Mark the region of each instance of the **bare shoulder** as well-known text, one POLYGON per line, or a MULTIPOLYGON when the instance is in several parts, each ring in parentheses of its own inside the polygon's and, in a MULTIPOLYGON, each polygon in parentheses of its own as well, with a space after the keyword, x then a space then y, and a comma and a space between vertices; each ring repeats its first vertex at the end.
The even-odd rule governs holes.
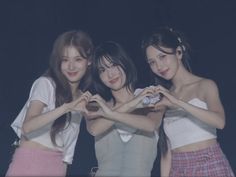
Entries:
POLYGON ((212 98, 216 97, 214 98, 218 98, 218 87, 215 81, 212 81, 214 80, 204 78, 204 80, 203 78, 199 84, 199 89, 200 89, 202 93, 204 98, 207 99, 212 98))
POLYGON ((210 79, 204 78, 202 78, 199 83, 200 88, 206 90, 204 89, 209 90, 213 89, 214 90, 218 88, 216 82, 210 79))

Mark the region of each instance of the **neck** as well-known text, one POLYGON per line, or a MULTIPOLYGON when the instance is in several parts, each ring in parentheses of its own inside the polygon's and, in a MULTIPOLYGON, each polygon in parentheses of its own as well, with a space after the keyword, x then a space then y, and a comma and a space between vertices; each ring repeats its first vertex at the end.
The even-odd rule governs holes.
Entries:
POLYGON ((70 85, 71 90, 73 99, 77 98, 79 96, 78 87, 79 84, 77 83, 69 83, 70 85))
POLYGON ((193 81, 193 77, 194 75, 188 71, 183 67, 180 67, 176 73, 173 79, 172 80, 173 88, 174 90, 177 89, 181 88, 182 86, 187 84, 193 81))
POLYGON ((115 91, 112 91, 112 95, 113 95, 116 101, 116 103, 123 103, 128 101, 132 99, 133 97, 133 92, 129 91, 126 87, 119 90, 115 91))

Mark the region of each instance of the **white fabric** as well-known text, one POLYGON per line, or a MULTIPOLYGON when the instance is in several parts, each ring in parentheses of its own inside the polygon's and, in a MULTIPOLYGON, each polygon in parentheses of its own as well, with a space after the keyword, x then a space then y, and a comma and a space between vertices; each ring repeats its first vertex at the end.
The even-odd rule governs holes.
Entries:
MULTIPOLYGON (((53 122, 50 123, 37 130, 34 131, 26 135, 25 136, 32 141, 39 143, 51 149, 58 150, 63 152, 63 160, 69 164, 71 164, 73 159, 74 151, 79 132, 81 119, 82 119, 82 114, 73 112, 71 122, 69 126, 66 126, 67 128, 56 136, 56 142, 58 146, 54 146, 51 140, 50 135, 50 130, 53 122)), ((24 106, 14 121, 11 126, 20 139, 22 133, 21 129, 26 115, 27 110, 31 101, 33 100, 37 100, 42 102, 47 106, 43 109, 43 113, 53 110, 55 107, 55 89, 54 82, 50 78, 44 77, 39 77, 33 84, 30 93, 29 98, 24 106)))
MULTIPOLYGON (((186 145, 206 140, 216 138, 216 128, 210 126, 198 119, 182 109, 175 109, 171 110, 167 110, 165 114, 164 123, 164 130, 170 141, 171 147, 171 149, 173 149, 186 145)), ((199 99, 195 98, 191 100, 188 103, 203 109, 207 109, 207 104, 199 99)))

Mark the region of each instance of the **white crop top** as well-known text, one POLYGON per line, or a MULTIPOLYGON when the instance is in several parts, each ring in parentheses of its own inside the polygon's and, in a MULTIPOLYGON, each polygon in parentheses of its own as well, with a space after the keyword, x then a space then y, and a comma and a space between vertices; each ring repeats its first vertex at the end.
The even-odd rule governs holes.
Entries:
MULTIPOLYGON (((173 149, 186 145, 206 140, 213 139, 217 137, 216 132, 216 128, 212 127, 207 124, 196 118, 192 115, 184 110, 180 108, 178 109, 170 109, 166 111, 164 121, 164 130, 170 141, 171 149, 173 149)), ((195 98, 191 100, 188 103, 203 109, 207 109, 207 104, 199 99, 195 98)))
MULTIPOLYGON (((56 138, 56 142, 58 146, 54 146, 51 140, 50 135, 50 130, 53 122, 46 125, 39 129, 25 135, 30 140, 41 144, 49 148, 63 152, 63 161, 71 165, 73 159, 75 147, 79 133, 82 116, 79 112, 72 112, 72 116, 70 124, 63 131, 59 132, 56 138)), ((54 82, 50 78, 44 77, 40 77, 33 83, 28 100, 27 101, 23 108, 14 121, 11 126, 14 130, 20 139, 22 133, 21 129, 24 121, 27 110, 31 101, 34 100, 38 100, 42 102, 46 105, 43 110, 43 113, 53 110, 55 107, 55 91, 54 82)))

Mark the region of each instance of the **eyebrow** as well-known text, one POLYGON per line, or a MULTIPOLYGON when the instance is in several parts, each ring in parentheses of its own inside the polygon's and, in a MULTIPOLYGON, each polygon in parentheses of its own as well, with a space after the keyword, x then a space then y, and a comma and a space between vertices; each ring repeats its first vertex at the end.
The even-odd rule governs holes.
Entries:
MULTIPOLYGON (((81 56, 81 55, 77 55, 74 57, 72 58, 85 58, 81 56)), ((67 56, 62 55, 63 58, 69 58, 71 57, 67 56)))

